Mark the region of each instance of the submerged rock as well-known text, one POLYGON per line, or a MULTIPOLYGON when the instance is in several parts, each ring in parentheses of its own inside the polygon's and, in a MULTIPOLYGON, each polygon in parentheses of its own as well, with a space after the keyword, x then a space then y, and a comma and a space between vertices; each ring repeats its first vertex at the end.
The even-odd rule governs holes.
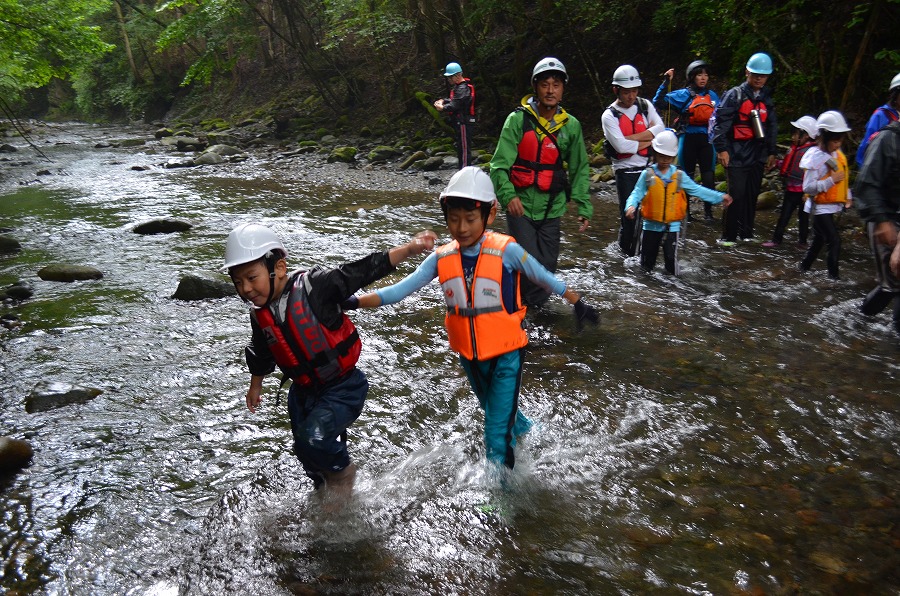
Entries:
POLYGON ((209 299, 214 299, 232 296, 237 294, 236 290, 233 284, 224 280, 198 276, 187 273, 180 281, 175 293, 172 296, 173 299, 191 301, 209 299))
POLYGON ((20 281, 9 286, 0 292, 0 300, 11 299, 17 301, 25 300, 31 297, 34 292, 32 287, 25 282, 20 281))
POLYGON ((225 158, 218 154, 213 152, 205 152, 193 160, 196 165, 217 165, 225 162, 225 158))
POLYGON ((53 264, 44 267, 37 272, 41 280, 48 281, 72 282, 83 280, 93 280, 103 278, 103 273, 97 269, 89 266, 66 264, 53 264))
POLYGON ((15 239, 11 237, 3 235, 0 235, 0 253, 10 253, 17 252, 21 250, 21 246, 19 242, 15 239))
POLYGON ((42 381, 36 385, 31 394, 26 398, 25 405, 26 412, 32 413, 50 410, 70 405, 87 403, 102 393, 100 389, 72 385, 60 382, 42 381))
POLYGON ((181 220, 166 218, 160 218, 138 224, 133 230, 136 234, 146 235, 165 234, 190 230, 193 226, 189 223, 181 220))
POLYGON ((8 437, 0 437, 0 472, 8 472, 20 470, 28 465, 32 459, 34 452, 32 446, 27 441, 8 437))

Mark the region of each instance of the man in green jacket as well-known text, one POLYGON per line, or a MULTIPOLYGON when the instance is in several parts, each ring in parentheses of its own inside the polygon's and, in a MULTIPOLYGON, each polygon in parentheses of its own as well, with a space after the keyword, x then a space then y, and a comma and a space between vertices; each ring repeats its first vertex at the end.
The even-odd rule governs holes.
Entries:
MULTIPOLYGON (((560 106, 568 76, 564 66, 557 58, 547 57, 535 64, 532 75, 533 94, 523 98, 520 106, 507 117, 500 134, 497 147, 490 165, 490 175, 498 201, 506 209, 508 231, 529 255, 533 256, 550 272, 556 272, 560 241, 560 218, 566 210, 566 202, 570 199, 576 203, 581 232, 585 231, 593 214, 589 191, 589 164, 580 122, 560 106), (568 166, 568 175, 564 167, 564 161, 568 166)), ((548 300, 549 291, 522 279, 522 298, 526 305, 537 306, 548 300)))

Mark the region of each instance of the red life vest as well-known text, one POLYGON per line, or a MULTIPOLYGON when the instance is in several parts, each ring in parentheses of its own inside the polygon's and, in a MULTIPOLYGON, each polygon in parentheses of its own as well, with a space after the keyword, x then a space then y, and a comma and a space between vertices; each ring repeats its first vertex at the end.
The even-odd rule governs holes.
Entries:
POLYGON ((792 145, 782 164, 780 171, 780 175, 785 178, 785 189, 792 192, 802 192, 802 187, 803 171, 799 166, 801 160, 803 156, 811 147, 815 146, 814 142, 810 141, 800 146, 796 146, 792 145))
MULTIPOLYGON (((470 78, 464 78, 463 80, 469 89, 469 95, 470 99, 469 104, 468 113, 464 114, 460 113, 456 115, 461 122, 470 123, 475 123, 475 88, 472 84, 470 78)), ((455 98, 455 87, 452 87, 449 94, 451 101, 455 98)))
POLYGON ((284 323, 277 324, 269 308, 250 311, 267 339, 268 347, 280 369, 296 383, 303 387, 314 387, 323 385, 340 378, 354 368, 361 352, 361 344, 356 327, 344 313, 341 326, 335 330, 330 330, 320 323, 311 309, 306 284, 306 274, 302 273, 297 279, 288 297, 287 318, 284 323))
MULTIPOLYGON (((633 120, 628 118, 626 115, 611 105, 609 109, 618 120, 618 124, 623 136, 627 136, 648 130, 647 124, 648 114, 647 102, 641 98, 637 98, 638 110, 633 120)), ((624 160, 634 155, 630 153, 614 153, 615 159, 624 160)), ((649 155, 649 146, 636 152, 638 155, 645 156, 649 155)))
POLYGON ((767 120, 767 108, 764 102, 760 100, 755 101, 745 97, 736 113, 734 122, 732 128, 734 140, 739 141, 745 141, 754 139, 753 129, 751 123, 750 111, 754 110, 758 110, 760 122, 764 124, 767 120))
POLYGON ((546 135, 540 140, 534 126, 533 116, 523 110, 523 131, 522 138, 518 145, 518 154, 510 172, 510 180, 516 189, 536 186, 541 191, 556 194, 565 191, 566 177, 559 148, 555 137, 551 135, 546 135))
POLYGON ((691 101, 685 108, 683 112, 686 122, 691 125, 702 126, 707 125, 715 107, 708 92, 701 94, 695 92, 691 89, 691 101))

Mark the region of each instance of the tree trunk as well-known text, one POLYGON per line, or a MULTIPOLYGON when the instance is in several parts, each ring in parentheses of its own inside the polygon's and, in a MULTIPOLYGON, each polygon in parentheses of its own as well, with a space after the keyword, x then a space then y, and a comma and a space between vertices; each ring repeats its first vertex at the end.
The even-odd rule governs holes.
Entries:
POLYGON ((140 82, 141 78, 140 74, 136 66, 128 34, 125 26, 125 22, 121 7, 118 1, 115 1, 114 4, 118 21, 120 26, 124 42, 124 46, 128 60, 135 82, 140 82))
POLYGON ((867 51, 869 42, 873 32, 877 25, 881 6, 883 0, 874 0, 868 23, 853 63, 847 78, 840 104, 839 110, 844 112, 853 92, 856 90, 856 81, 862 61, 867 51))

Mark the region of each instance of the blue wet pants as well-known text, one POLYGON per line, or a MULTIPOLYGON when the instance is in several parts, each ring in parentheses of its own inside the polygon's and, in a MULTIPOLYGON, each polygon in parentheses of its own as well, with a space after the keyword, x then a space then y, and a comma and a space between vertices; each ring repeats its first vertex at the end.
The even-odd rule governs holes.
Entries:
POLYGON ((533 423, 518 410, 518 399, 520 388, 522 371, 521 350, 515 350, 487 361, 469 360, 461 357, 460 361, 477 396, 485 417, 484 440, 488 460, 505 466, 511 470, 514 466, 514 451, 517 436, 526 435, 533 423))
POLYGON ((338 472, 351 464, 346 442, 346 430, 361 414, 368 389, 368 384, 365 374, 358 369, 354 369, 344 378, 317 391, 304 389, 295 384, 291 386, 288 396, 288 407, 294 441, 293 448, 306 473, 318 488, 324 480, 323 472, 338 472))

